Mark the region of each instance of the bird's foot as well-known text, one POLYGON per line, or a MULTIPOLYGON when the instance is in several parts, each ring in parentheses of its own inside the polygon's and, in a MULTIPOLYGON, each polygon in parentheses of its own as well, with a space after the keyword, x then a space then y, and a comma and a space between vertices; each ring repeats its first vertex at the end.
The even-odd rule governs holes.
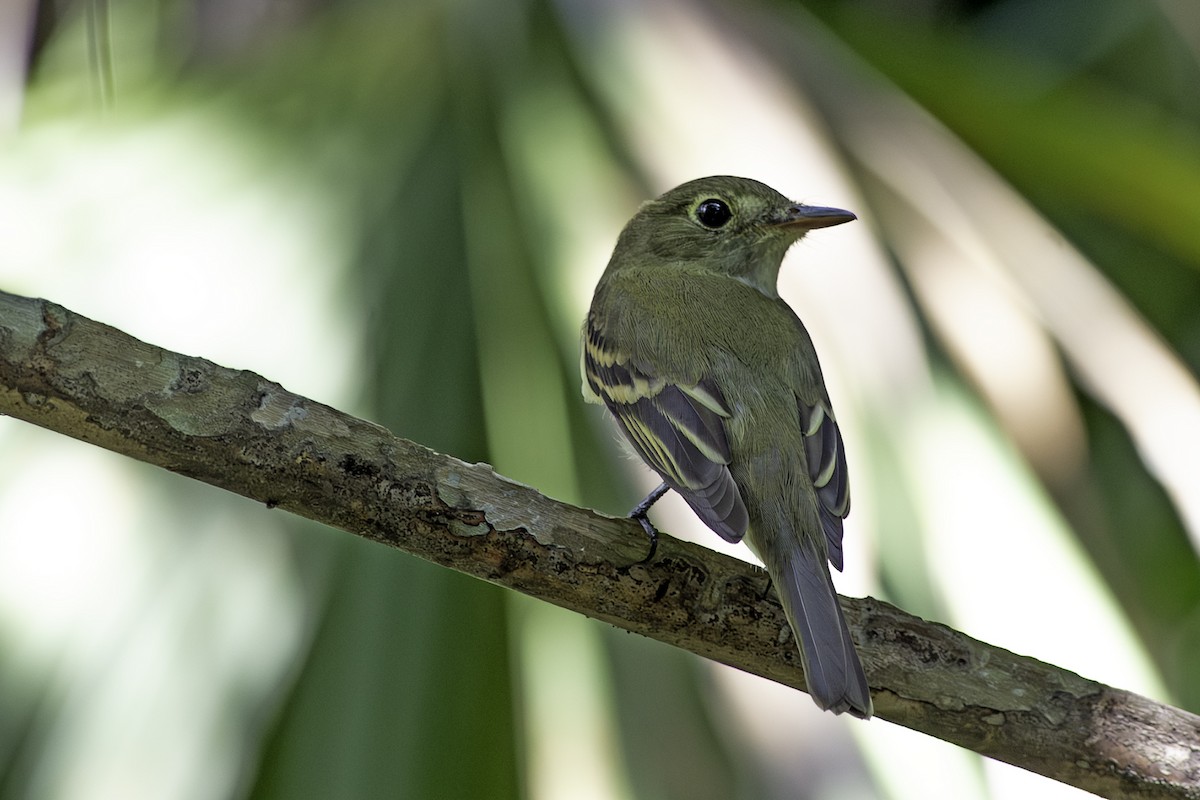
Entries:
POLYGON ((773 583, 773 579, 768 572, 765 585, 758 598, 760 602, 768 599, 774 584, 773 583))
POLYGON ((629 517, 639 522, 648 538, 650 545, 647 555, 637 563, 644 564, 652 560, 656 553, 658 542, 658 531, 648 519, 648 513, 651 507, 671 488, 664 482, 657 487, 651 492, 630 512, 629 517))

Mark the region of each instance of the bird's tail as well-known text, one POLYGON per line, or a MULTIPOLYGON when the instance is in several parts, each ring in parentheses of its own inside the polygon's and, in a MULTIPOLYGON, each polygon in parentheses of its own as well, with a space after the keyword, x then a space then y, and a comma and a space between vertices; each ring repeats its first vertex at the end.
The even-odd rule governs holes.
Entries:
POLYGON ((819 707, 838 713, 846 712, 865 720, 873 714, 873 708, 868 685, 832 583, 826 559, 802 545, 780 554, 777 572, 772 575, 786 615, 799 640, 801 656, 809 693, 819 707))

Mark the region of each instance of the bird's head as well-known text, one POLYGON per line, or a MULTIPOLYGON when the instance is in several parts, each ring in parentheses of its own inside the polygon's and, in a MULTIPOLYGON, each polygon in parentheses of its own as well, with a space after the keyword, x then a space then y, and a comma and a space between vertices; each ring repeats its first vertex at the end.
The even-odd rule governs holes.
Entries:
POLYGON ((857 219, 853 213, 841 209, 803 205, 794 202, 764 184, 751 179, 729 176, 715 176, 689 181, 644 204, 622 232, 609 267, 610 271, 649 265, 702 270, 735 276, 770 296, 776 296, 776 284, 782 257, 790 246, 812 229, 840 224, 857 219))

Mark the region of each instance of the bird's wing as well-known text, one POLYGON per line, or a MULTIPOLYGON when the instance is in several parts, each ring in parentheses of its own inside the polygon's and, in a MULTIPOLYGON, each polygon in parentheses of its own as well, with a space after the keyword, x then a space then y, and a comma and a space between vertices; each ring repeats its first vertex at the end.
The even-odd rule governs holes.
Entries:
POLYGON ((706 378, 686 386, 655 374, 650 366, 636 363, 609 343, 589 320, 585 329, 582 358, 585 388, 599 398, 618 421, 627 438, 642 459, 657 472, 672 489, 676 490, 711 529, 730 542, 740 542, 748 526, 748 512, 729 470, 730 452, 724 421, 731 415, 717 384, 706 378))
POLYGON ((797 401, 804 444, 804 453, 808 472, 816 491, 820 521, 827 541, 829 561, 840 571, 843 565, 842 548, 843 520, 849 512, 850 501, 846 461, 842 436, 827 402, 822 399, 810 405, 797 395, 797 401))

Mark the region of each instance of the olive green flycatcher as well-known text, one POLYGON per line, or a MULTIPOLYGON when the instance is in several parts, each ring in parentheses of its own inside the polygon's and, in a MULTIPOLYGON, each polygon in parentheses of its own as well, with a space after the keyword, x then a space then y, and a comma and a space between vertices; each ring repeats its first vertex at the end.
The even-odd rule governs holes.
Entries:
POLYGON ((690 181, 643 205, 623 230, 596 291, 583 329, 582 366, 584 398, 606 406, 637 453, 664 481, 634 512, 655 542, 653 529, 644 518, 652 502, 672 488, 712 530, 734 544, 743 538, 767 568, 798 641, 809 693, 821 708, 867 718, 873 713, 869 688, 831 581, 828 562, 841 570, 843 519, 850 509, 844 448, 811 339, 797 316, 776 292, 784 252, 811 229, 836 225, 856 219, 850 211, 796 204, 766 185, 750 179, 721 176, 690 181))

